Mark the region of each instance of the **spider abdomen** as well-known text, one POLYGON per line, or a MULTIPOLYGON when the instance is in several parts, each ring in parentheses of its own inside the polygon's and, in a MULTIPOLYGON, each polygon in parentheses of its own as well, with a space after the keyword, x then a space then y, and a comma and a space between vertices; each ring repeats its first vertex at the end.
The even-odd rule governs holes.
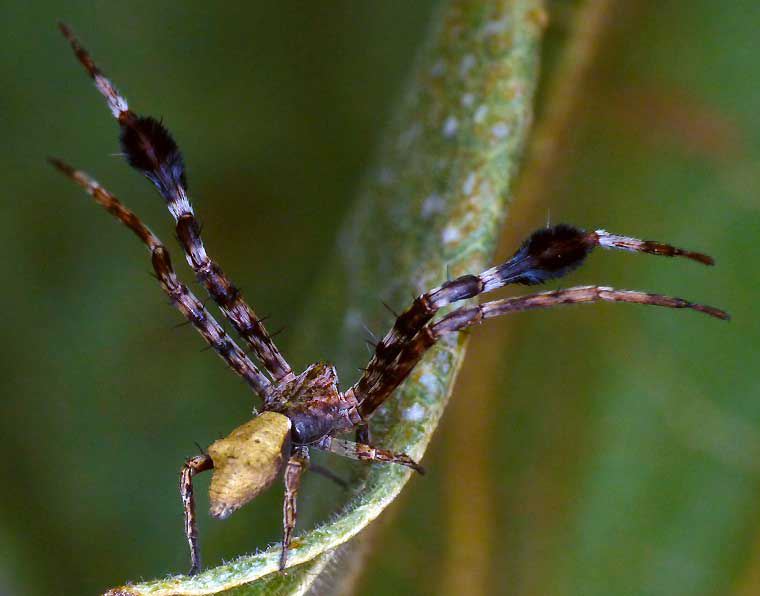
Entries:
POLYGON ((213 462, 214 470, 210 487, 210 513, 213 517, 224 519, 251 500, 271 485, 278 476, 290 454, 290 433, 292 426, 291 421, 286 417, 274 412, 265 412, 235 429, 227 437, 215 441, 207 451, 213 462))

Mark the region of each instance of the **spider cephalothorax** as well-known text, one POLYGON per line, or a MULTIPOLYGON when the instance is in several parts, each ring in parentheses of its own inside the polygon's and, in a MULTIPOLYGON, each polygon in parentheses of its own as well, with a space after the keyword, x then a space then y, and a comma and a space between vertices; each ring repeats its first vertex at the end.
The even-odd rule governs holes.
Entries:
POLYGON ((312 444, 327 434, 349 430, 362 420, 356 409, 356 401, 340 392, 337 385, 338 379, 334 366, 320 362, 311 365, 300 375, 290 380, 282 382, 276 389, 276 403, 272 409, 286 415, 293 422, 292 433, 294 442, 298 444, 312 444))
POLYGON ((696 310, 724 320, 729 316, 719 309, 668 296, 597 286, 584 286, 495 300, 476 305, 462 306, 434 321, 439 309, 510 284, 538 284, 564 275, 579 267, 595 246, 685 258, 712 265, 711 257, 657 242, 614 235, 601 230, 587 231, 563 224, 535 231, 508 261, 476 275, 464 275, 418 296, 377 344, 370 362, 357 382, 341 393, 335 368, 327 363, 315 363, 296 376, 257 316, 219 266, 207 255, 187 192, 185 170, 180 151, 170 134, 157 119, 137 116, 65 25, 60 28, 106 101, 121 129, 121 146, 128 163, 148 178, 158 189, 176 223, 177 236, 189 265, 202 285, 264 368, 263 373, 195 296, 176 276, 167 249, 133 212, 87 175, 53 158, 52 163, 89 192, 97 202, 134 232, 150 251, 156 278, 175 306, 234 372, 242 377, 263 402, 258 415, 209 447, 208 452, 188 459, 181 471, 180 489, 185 515, 185 533, 191 550, 191 574, 201 570, 191 478, 197 473, 214 469, 210 490, 210 514, 224 519, 270 486, 279 475, 284 475, 283 535, 280 568, 284 569, 296 519, 296 497, 302 473, 309 466, 309 449, 316 448, 354 459, 399 464, 423 473, 423 469, 408 456, 370 445, 368 420, 418 363, 427 350, 443 336, 508 313, 572 303, 625 302, 696 310), (355 429, 356 442, 336 437, 355 429))

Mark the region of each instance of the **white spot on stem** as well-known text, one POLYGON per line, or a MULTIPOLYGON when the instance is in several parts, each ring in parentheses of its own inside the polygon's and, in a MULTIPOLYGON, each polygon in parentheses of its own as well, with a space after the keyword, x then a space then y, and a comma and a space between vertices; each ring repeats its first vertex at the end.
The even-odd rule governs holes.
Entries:
POLYGON ((443 243, 448 244, 457 241, 461 237, 461 233, 457 227, 451 226, 447 226, 442 233, 442 239, 443 243))
POLYGON ((421 216, 426 219, 434 215, 443 211, 444 205, 443 199, 440 195, 433 193, 424 199, 421 208, 421 216))
POLYGON ((509 134, 510 130, 509 126, 505 123, 501 122, 500 123, 494 124, 491 130, 493 136, 500 139, 505 137, 509 134))
POLYGON ((471 54, 467 54, 461 59, 459 70, 460 76, 465 77, 471 69, 475 66, 476 62, 475 56, 471 54))
POLYGON ((427 392, 435 392, 438 388, 439 382, 436 376, 431 373, 427 372, 419 377, 419 383, 424 387, 427 392))
POLYGON ((483 32, 485 36, 495 35, 502 33, 506 29, 508 22, 508 17, 505 16, 500 19, 488 22, 483 28, 483 32))
POLYGON ((474 173, 470 173, 464 182, 462 188, 463 193, 469 196, 474 189, 476 181, 476 177, 474 173))
POLYGON ((426 412, 424 408, 421 404, 415 403, 403 412, 403 418, 408 421, 413 422, 417 422, 422 421, 425 417, 426 412))
POLYGON ((444 123, 443 128, 443 135, 448 138, 452 137, 456 134, 458 127, 458 122, 457 118, 453 116, 449 116, 444 123))

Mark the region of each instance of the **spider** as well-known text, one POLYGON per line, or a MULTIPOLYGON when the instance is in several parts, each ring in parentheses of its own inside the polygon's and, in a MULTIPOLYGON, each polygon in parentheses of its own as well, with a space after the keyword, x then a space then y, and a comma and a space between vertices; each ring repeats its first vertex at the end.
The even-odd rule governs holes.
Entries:
POLYGON ((713 266, 712 257, 658 242, 617 235, 602 230, 586 231, 563 223, 532 232, 510 259, 477 275, 462 275, 418 296, 375 347, 373 356, 358 382, 341 393, 335 368, 325 361, 312 364, 303 373, 295 374, 276 346, 261 321, 217 263, 208 256, 189 198, 182 155, 169 132, 157 119, 137 115, 65 24, 58 25, 120 126, 122 150, 127 162, 155 185, 176 222, 176 233, 191 270, 265 370, 261 371, 176 274, 166 247, 129 208, 85 173, 51 157, 51 163, 88 192, 99 204, 126 226, 149 248, 156 278, 171 302, 234 372, 238 374, 264 402, 252 419, 211 445, 205 453, 189 458, 181 468, 179 485, 184 512, 184 532, 190 549, 191 575, 201 571, 192 482, 196 474, 213 469, 210 487, 210 516, 225 519, 270 486, 280 474, 284 477, 283 532, 279 569, 284 572, 296 520, 296 499, 302 475, 309 466, 309 450, 318 449, 361 461, 399 464, 422 474, 424 469, 407 455, 390 451, 371 444, 368 421, 432 346, 445 334, 456 333, 500 315, 567 304, 606 301, 692 309, 726 321, 730 316, 722 310, 670 296, 598 286, 573 287, 461 306, 434 321, 439 309, 511 284, 534 285, 564 276, 579 267, 595 247, 682 257, 713 266), (356 441, 337 437, 354 429, 356 441))

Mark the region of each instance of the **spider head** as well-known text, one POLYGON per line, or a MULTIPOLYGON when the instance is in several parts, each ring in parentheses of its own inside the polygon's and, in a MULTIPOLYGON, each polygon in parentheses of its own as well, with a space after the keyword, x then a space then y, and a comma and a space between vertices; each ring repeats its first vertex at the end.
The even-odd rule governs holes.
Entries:
POLYGON ((223 520, 251 500, 271 485, 280 473, 289 453, 291 424, 289 418, 280 413, 265 411, 248 422, 235 429, 226 437, 216 441, 209 447, 208 452, 213 461, 214 469, 210 487, 210 515, 223 520))
POLYGON ((292 436, 295 444, 302 445, 315 442, 334 429, 336 421, 340 416, 341 404, 337 383, 338 379, 335 367, 331 364, 324 362, 318 362, 311 365, 297 377, 278 388, 285 404, 284 411, 292 422, 293 427, 292 436))

